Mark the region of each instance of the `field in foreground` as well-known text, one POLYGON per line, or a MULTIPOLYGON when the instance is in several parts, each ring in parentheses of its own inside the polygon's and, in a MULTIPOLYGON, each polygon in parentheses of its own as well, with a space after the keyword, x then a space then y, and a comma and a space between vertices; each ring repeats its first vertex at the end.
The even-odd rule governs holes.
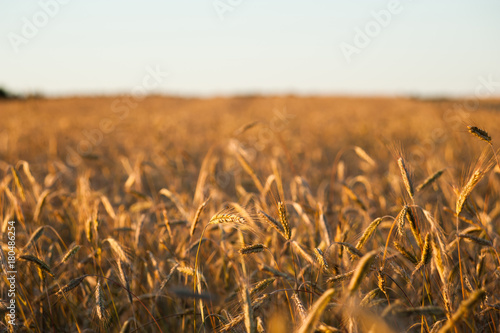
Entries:
POLYGON ((2 245, 0 295, 4 307, 10 302, 7 261, 16 259, 16 327, 9 326, 9 310, 2 306, 1 330, 72 332, 113 331, 134 332, 228 331, 241 332, 327 332, 499 332, 500 312, 500 169, 495 154, 500 136, 500 101, 450 101, 444 100, 269 97, 248 97, 208 100, 152 97, 141 100, 128 97, 9 101, 0 103, 0 148, 2 245), (9 256, 8 230, 15 226, 15 258, 9 256))

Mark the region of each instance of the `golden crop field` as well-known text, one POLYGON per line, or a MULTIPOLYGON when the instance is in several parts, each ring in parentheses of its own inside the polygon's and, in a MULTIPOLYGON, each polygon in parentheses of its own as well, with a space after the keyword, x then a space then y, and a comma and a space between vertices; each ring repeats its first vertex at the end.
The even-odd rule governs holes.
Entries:
POLYGON ((38 332, 500 332, 500 169, 497 158, 500 135, 500 101, 396 98, 302 97, 290 96, 195 99, 152 96, 141 99, 123 96, 0 101, 1 130, 0 134, 2 250, 1 255, 2 278, 0 284, 2 331, 38 332), (16 327, 9 324, 7 294, 12 261, 16 270, 16 327))

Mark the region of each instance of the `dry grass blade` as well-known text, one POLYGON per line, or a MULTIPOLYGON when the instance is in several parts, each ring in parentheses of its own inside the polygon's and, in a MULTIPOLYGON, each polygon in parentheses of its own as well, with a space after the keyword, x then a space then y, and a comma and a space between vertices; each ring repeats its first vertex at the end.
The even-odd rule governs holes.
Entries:
POLYGON ((411 198, 413 198, 414 194, 413 184, 411 178, 410 174, 408 170, 402 157, 401 156, 398 160, 398 164, 403 181, 404 184, 407 191, 411 198))
POLYGON ((4 252, 2 246, 0 246, 0 265, 3 273, 4 272, 9 271, 8 266, 8 262, 4 252))
POLYGON ((443 308, 436 306, 431 305, 429 306, 414 307, 405 309, 399 309, 395 310, 395 313, 399 315, 416 315, 420 316, 425 315, 437 316, 441 316, 445 314, 445 312, 443 308))
POLYGON ((438 179, 439 179, 446 169, 442 169, 429 176, 426 180, 425 178, 424 182, 417 186, 416 191, 419 192, 421 191, 432 184, 438 179))
POLYGON ((343 184, 342 186, 345 193, 346 193, 350 200, 351 200, 358 204, 361 208, 362 209, 366 211, 366 207, 365 205, 356 193, 350 188, 347 185, 343 184))
POLYGON ((190 234, 191 238, 193 236, 199 221, 200 217, 201 214, 210 199, 209 197, 208 199, 201 204, 197 210, 194 217, 190 230, 190 234))
POLYGON ((246 331, 248 333, 255 333, 256 331, 254 316, 253 310, 252 303, 249 291, 246 285, 245 284, 241 292, 242 296, 243 309, 244 315, 244 319, 246 331))
POLYGON ((294 241, 292 241, 292 244, 293 246, 297 251, 300 256, 309 263, 309 264, 314 265, 315 263, 314 259, 302 248, 298 242, 294 241))
POLYGON ((105 209, 108 214, 113 220, 116 219, 116 215, 114 210, 109 200, 106 196, 102 195, 100 198, 103 205, 105 209))
POLYGON ((324 240, 328 247, 331 243, 330 230, 329 225, 327 222, 323 207, 323 204, 319 203, 318 205, 319 225, 321 229, 323 236, 324 240))
POLYGON ((134 318, 129 318, 122 326, 120 330, 120 333, 127 333, 131 332, 132 328, 132 324, 136 321, 135 320, 134 318))
POLYGON ((459 195, 456 204, 456 215, 460 215, 466 200, 471 193, 474 188, 484 176, 484 172, 481 170, 476 170, 469 179, 465 186, 462 189, 462 190, 459 195))
MULTIPOLYGON (((21 205, 14 194, 13 194, 7 186, 6 186, 2 188, 4 192, 7 196, 11 202, 11 206, 15 213, 15 215, 18 220, 23 226, 25 225, 24 220, 25 220, 22 209, 21 205)), ((5 229, 7 225, 6 222, 9 220, 5 220, 2 227, 2 231, 5 232, 5 229)))
POLYGON ((237 149, 235 153, 237 159, 245 171, 252 179, 259 192, 259 193, 263 193, 264 189, 264 188, 261 182, 256 174, 254 170, 243 156, 237 149))
POLYGON ((458 309, 453 315, 439 331, 439 333, 445 333, 450 331, 454 328, 455 324, 468 314, 474 307, 474 306, 486 296, 486 293, 484 289, 480 289, 473 292, 468 299, 462 301, 458 309))
POLYGON ((165 188, 161 189, 158 193, 170 199, 175 205, 181 214, 183 215, 184 219, 188 220, 189 218, 187 213, 180 201, 177 195, 176 195, 172 192, 169 190, 165 188))
POLYGON ((40 217, 41 212, 45 203, 47 197, 50 192, 50 191, 46 189, 40 195, 37 202, 33 216, 33 220, 36 221, 38 221, 40 217))
POLYGON ((10 170, 13 176, 15 184, 17 188, 22 202, 24 202, 26 201, 26 197, 25 193, 24 188, 17 172, 13 166, 10 166, 10 170))
POLYGON ((446 269, 443 263, 442 253, 440 248, 438 244, 437 244, 435 240, 432 241, 432 245, 433 251, 432 249, 433 257, 434 261, 439 275, 444 285, 446 282, 446 278, 447 272, 446 274, 446 269))
POLYGON ((38 198, 40 194, 40 187, 36 180, 33 176, 30 169, 29 164, 29 163, 23 160, 22 160, 17 163, 17 165, 21 165, 24 172, 24 173, 28 179, 32 187, 33 192, 36 199, 38 199, 38 198))
POLYGON ((313 304, 307 316, 304 320, 303 323, 297 333, 307 333, 314 332, 316 326, 323 312, 328 304, 334 293, 334 289, 329 289, 324 292, 322 296, 313 304))
POLYGON ((145 221, 145 215, 141 215, 139 219, 136 224, 135 233, 135 242, 134 242, 136 250, 138 247, 139 249, 140 238, 141 234, 145 221))
POLYGON ((355 146, 354 149, 355 152, 358 156, 359 157, 369 164, 371 167, 375 167, 376 166, 376 162, 368 155, 368 153, 360 147, 359 146, 355 146))
POLYGON ((369 270, 372 263, 377 255, 377 251, 371 251, 362 257, 357 266, 352 277, 348 287, 349 294, 352 296, 358 289, 363 279, 367 274, 369 270))
POLYGON ((382 221, 382 218, 378 218, 373 221, 370 224, 366 229, 360 239, 356 245, 356 248, 359 250, 363 247, 375 231, 376 229, 382 221))

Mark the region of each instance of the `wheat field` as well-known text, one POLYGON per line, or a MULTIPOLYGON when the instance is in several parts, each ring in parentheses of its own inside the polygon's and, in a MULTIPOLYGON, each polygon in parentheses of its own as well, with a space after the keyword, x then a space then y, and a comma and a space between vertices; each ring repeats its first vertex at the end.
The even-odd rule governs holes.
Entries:
POLYGON ((253 96, 203 99, 150 96, 143 99, 120 96, 0 101, 1 130, 0 135, 2 249, 1 253, 1 330, 7 332, 451 332, 500 332, 500 169, 497 158, 500 134, 500 101, 397 98, 300 97, 292 96, 265 97, 253 96), (9 324, 7 267, 8 227, 15 224, 16 304, 16 326, 9 324))

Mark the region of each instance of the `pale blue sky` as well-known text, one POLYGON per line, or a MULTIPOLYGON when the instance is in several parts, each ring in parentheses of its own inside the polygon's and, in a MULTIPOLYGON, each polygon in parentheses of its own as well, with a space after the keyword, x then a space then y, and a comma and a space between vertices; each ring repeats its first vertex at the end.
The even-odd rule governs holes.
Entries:
MULTIPOLYGON (((233 0, 193 0, 189 1, 155 0, 129 1, 65 0, 51 17, 43 11, 43 4, 60 3, 55 0, 24 1, 0 0, 0 85, 15 92, 41 92, 49 95, 126 93, 141 83, 147 72, 146 67, 158 66, 170 74, 153 92, 189 95, 222 95, 256 93, 272 94, 276 93, 381 95, 473 95, 481 77, 500 82, 500 0, 451 1, 401 0, 398 13, 393 14, 384 28, 377 22, 372 13, 388 9, 391 1, 359 0, 355 1, 233 0), (342 43, 353 44, 358 28, 364 31, 367 24, 380 31, 373 30, 369 45, 358 49, 348 62, 341 50, 342 43), (44 14, 48 21, 32 36, 22 35, 27 21, 34 23, 33 15, 43 24, 44 14), (224 12, 222 20, 213 4, 232 4, 232 11, 224 12), (13 36, 24 38, 14 49, 13 36)), ((500 96, 500 83, 490 91, 492 95, 500 96)))

